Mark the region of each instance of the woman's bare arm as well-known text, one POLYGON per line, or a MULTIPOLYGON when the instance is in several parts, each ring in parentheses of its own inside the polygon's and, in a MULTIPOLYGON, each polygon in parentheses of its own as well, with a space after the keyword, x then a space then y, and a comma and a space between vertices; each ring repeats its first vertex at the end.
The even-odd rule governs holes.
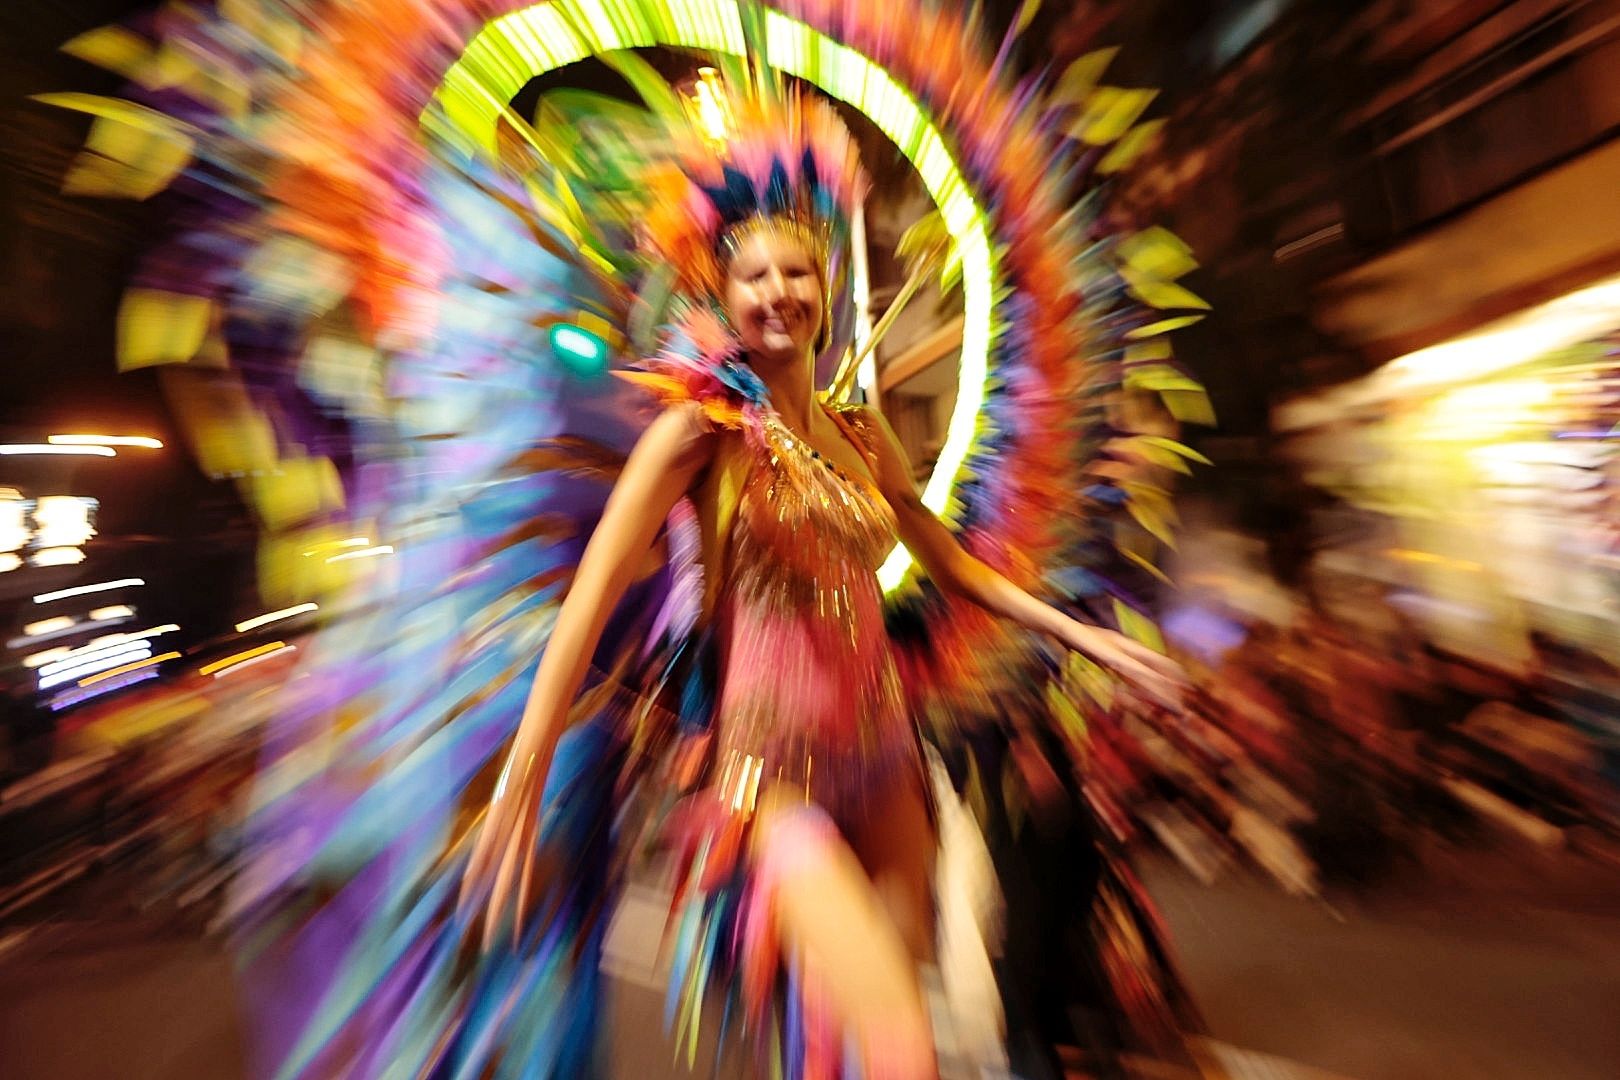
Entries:
POLYGON ((465 874, 462 895, 464 904, 489 890, 484 933, 487 944, 515 893, 520 914, 525 908, 533 869, 540 794, 568 714, 609 617, 627 589, 675 503, 691 489, 714 456, 716 438, 694 405, 668 409, 648 427, 630 454, 583 555, 541 659, 501 782, 481 825, 465 874))
POLYGON ((904 450, 880 413, 868 409, 867 415, 878 434, 876 477, 880 490, 896 515, 901 540, 939 589, 959 595, 995 614, 1050 637, 1106 665, 1155 696, 1173 700, 1181 671, 1167 658, 1113 631, 1081 623, 1032 595, 963 549, 951 532, 920 500, 904 450))
POLYGON ((695 408, 679 407, 662 413, 646 430, 631 453, 587 545, 540 662, 515 742, 516 749, 550 754, 610 615, 627 589, 675 503, 690 490, 713 456, 713 436, 695 408))

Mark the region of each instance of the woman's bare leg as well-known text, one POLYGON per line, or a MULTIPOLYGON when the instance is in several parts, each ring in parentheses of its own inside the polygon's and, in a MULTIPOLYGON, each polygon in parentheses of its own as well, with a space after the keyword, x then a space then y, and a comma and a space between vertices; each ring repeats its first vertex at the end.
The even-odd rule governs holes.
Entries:
POLYGON ((879 793, 869 805, 863 824, 852 830, 849 840, 854 852, 872 881, 873 888, 889 914, 915 964, 933 963, 935 958, 935 912, 933 882, 938 841, 922 787, 920 776, 914 782, 896 784, 879 793))
POLYGON ((876 1080, 932 1080, 937 1076, 926 1006, 917 982, 915 962, 905 939, 857 856, 824 814, 790 795, 779 798, 762 798, 752 840, 754 859, 770 863, 783 948, 832 1010, 838 1027, 853 1034, 863 1056, 863 1075, 876 1080))

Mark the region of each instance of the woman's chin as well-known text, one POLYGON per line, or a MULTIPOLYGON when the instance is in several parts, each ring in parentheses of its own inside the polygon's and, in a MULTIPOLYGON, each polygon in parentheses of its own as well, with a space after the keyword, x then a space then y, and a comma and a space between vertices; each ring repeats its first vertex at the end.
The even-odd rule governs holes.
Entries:
POLYGON ((808 342, 799 341, 790 336, 766 333, 748 349, 758 358, 771 363, 785 363, 800 360, 808 353, 810 346, 808 342))

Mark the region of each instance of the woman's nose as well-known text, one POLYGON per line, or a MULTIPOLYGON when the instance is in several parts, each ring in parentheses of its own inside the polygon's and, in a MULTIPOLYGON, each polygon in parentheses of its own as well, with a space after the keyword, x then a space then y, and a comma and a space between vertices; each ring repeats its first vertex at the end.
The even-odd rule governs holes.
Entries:
POLYGON ((767 271, 762 281, 762 292, 766 300, 770 302, 778 301, 787 295, 786 280, 779 270, 773 268, 767 271))

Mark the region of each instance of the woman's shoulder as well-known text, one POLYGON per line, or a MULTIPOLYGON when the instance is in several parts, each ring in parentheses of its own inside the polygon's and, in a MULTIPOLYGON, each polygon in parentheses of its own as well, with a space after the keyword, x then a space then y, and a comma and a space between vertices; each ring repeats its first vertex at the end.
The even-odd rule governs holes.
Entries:
POLYGON ((873 457, 880 452, 883 436, 883 419, 869 404, 836 400, 824 395, 823 401, 827 410, 857 438, 860 447, 869 457, 873 457))

